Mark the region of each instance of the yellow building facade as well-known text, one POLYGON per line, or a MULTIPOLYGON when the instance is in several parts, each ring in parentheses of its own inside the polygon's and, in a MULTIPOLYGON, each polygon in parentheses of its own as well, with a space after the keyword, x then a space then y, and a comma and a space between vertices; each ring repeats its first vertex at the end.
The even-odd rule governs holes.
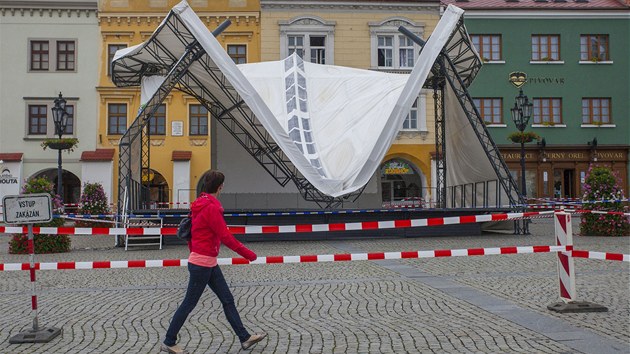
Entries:
MULTIPOLYGON (((346 2, 261 0, 261 61, 279 60, 297 50, 306 61, 394 73, 409 73, 420 48, 398 32, 398 27, 403 26, 425 39, 432 33, 440 18, 440 2, 388 1, 385 6, 382 2, 362 1, 350 1, 346 2)), ((423 90, 399 134, 383 160, 380 182, 384 207, 403 205, 405 200, 413 201, 422 198, 424 203, 431 200, 435 146, 434 122, 435 118, 432 90, 423 90), (415 121, 409 118, 415 113, 415 121)))
MULTIPOLYGON (((212 127, 210 114, 196 99, 174 89, 168 96, 150 123, 150 170, 142 177, 150 188, 150 202, 161 204, 187 202, 194 199, 201 176, 213 166, 210 137, 212 127), (178 178, 174 164, 187 161, 188 178, 178 178)), ((98 123, 97 146, 101 149, 114 149, 114 200, 118 200, 118 144, 122 135, 135 119, 140 107, 140 88, 116 88, 111 79, 110 65, 116 51, 139 44, 147 40, 178 0, 98 0, 98 16, 102 45, 102 51, 98 88, 98 123)), ((258 0, 188 0, 189 4, 211 31, 229 18, 231 25, 217 38, 236 63, 260 62, 260 6, 258 0)))

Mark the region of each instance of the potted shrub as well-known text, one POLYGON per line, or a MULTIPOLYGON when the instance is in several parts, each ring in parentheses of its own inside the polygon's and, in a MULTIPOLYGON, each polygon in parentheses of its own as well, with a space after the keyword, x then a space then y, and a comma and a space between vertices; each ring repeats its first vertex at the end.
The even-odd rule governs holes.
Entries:
MULTIPOLYGON (((71 248, 71 241, 69 235, 51 234, 36 234, 34 237, 35 254, 68 252, 71 248)), ((56 195, 54 189, 54 185, 47 177, 40 177, 27 180, 21 190, 21 194, 44 193, 51 194, 53 213, 57 214, 63 211, 63 204, 60 196, 56 195)), ((9 254, 28 254, 28 236, 25 234, 13 234, 9 244, 9 254)), ((55 218, 47 223, 42 223, 34 224, 34 226, 47 227, 58 227, 64 224, 63 218, 55 218)))
MULTIPOLYGON (((85 183, 82 192, 80 199, 80 204, 79 213, 89 215, 110 214, 111 212, 106 195, 102 185, 99 183, 85 183)), ((102 226, 102 224, 98 222, 86 220, 81 220, 76 222, 76 225, 80 227, 87 227, 102 226)))
MULTIPOLYGON (((589 210, 624 211, 623 203, 620 200, 624 199, 624 192, 621 186, 621 180, 609 169, 605 167, 595 167, 588 170, 585 180, 583 200, 585 201, 583 208, 589 210)), ((630 223, 627 216, 619 215, 586 213, 581 215, 580 231, 581 235, 590 236, 625 236, 630 235, 630 223)))

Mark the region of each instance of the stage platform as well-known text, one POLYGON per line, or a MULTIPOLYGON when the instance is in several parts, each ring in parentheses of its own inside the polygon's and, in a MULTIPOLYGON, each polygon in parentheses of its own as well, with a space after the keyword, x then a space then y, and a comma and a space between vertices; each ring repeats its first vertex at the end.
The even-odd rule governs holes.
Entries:
MULTIPOLYGON (((321 210, 225 210, 225 217, 227 224, 233 226, 258 225, 271 226, 282 225, 325 224, 401 220, 420 219, 514 212, 508 208, 491 208, 481 209, 464 208, 460 209, 405 209, 383 210, 354 210, 350 209, 330 210, 325 211, 321 210)), ((404 237, 457 236, 477 236, 482 234, 482 223, 470 223, 466 224, 366 230, 336 231, 302 233, 257 234, 235 235, 240 241, 260 241, 277 240, 290 241, 371 238, 404 237)), ((134 215, 156 215, 157 211, 163 219, 164 225, 176 225, 190 211, 186 209, 145 209, 133 211, 134 215)), ((164 244, 178 244, 183 242, 175 237, 164 237, 164 244)))

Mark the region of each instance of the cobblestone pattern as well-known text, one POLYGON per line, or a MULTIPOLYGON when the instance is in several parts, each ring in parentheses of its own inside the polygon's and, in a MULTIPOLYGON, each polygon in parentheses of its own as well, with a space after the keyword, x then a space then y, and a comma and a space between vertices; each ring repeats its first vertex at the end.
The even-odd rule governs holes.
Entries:
MULTIPOLYGON (((564 344, 432 288, 384 268, 377 262, 341 262, 239 266, 221 266, 234 294, 244 322, 251 331, 268 331, 269 337, 254 347, 252 352, 269 353, 565 353, 576 352, 564 344)), ((62 327, 63 336, 41 344, 8 344, 9 337, 32 328, 29 272, 0 272, 0 353, 156 353, 171 316, 183 297, 188 276, 185 267, 167 268, 50 271, 38 271, 40 327, 62 327)), ((557 314, 546 310, 546 305, 558 301, 556 263, 554 254, 532 254, 409 260, 400 261, 425 273, 444 277, 502 298, 526 308, 555 317, 613 340, 630 345, 629 264, 618 262, 576 259, 578 298, 608 306, 609 313, 557 314)), ((342 242, 367 252, 554 244, 552 220, 535 220, 531 236, 501 235, 494 234, 477 237, 433 237, 427 238, 312 242, 260 242, 247 244, 260 255, 330 254, 343 252, 342 242)), ((180 334, 180 343, 195 353, 237 353, 240 347, 223 314, 220 303, 210 291, 206 292, 180 334)), ((36 261, 67 261, 186 258, 188 250, 183 246, 169 246, 162 250, 144 249, 129 251, 113 247, 113 236, 74 236, 72 253, 36 256, 36 261)), ((577 248, 596 251, 630 253, 630 238, 596 238, 574 237, 577 248)), ((8 235, 0 235, 0 262, 28 262, 28 256, 7 254, 8 235)), ((233 252, 222 248, 221 258, 234 256, 233 252)))

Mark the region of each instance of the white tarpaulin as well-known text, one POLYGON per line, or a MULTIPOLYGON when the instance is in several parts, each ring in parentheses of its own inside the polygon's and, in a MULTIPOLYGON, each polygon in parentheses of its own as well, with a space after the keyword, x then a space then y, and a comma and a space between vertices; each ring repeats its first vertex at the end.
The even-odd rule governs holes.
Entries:
MULTIPOLYGON (((187 69, 212 95, 214 100, 229 102, 234 99, 229 94, 231 90, 241 99, 304 177, 322 193, 335 197, 350 193, 363 187, 378 168, 429 74, 435 61, 455 29, 464 11, 450 4, 421 51, 411 74, 396 74, 305 62, 295 54, 279 61, 236 65, 204 24, 186 2, 182 1, 172 12, 201 45, 209 59, 204 64, 194 63, 187 69), (228 83, 219 83, 212 70, 219 70, 228 83)), ((149 41, 117 52, 114 61, 132 57, 134 61, 162 65, 148 49, 148 43, 155 36, 176 60, 186 49, 170 28, 158 28, 149 41)), ((150 76, 142 79, 142 102, 149 99, 163 81, 164 77, 150 76)), ((118 68, 116 77, 126 77, 136 80, 137 73, 118 68)), ((487 158, 482 154, 465 162, 475 164, 477 158, 487 158)), ((168 17, 159 27, 164 27, 168 17)), ((460 159, 448 159, 454 163, 460 159)))

